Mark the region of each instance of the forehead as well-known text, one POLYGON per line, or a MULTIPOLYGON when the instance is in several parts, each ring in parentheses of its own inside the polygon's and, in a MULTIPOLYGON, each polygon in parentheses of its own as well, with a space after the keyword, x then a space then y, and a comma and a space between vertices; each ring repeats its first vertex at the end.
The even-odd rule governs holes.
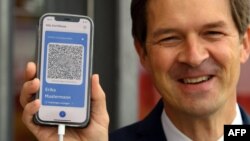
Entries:
POLYGON ((201 24, 208 22, 217 22, 218 20, 228 22, 233 22, 232 16, 230 8, 229 0, 148 0, 147 7, 147 16, 148 26, 170 25, 189 26, 193 26, 201 24))

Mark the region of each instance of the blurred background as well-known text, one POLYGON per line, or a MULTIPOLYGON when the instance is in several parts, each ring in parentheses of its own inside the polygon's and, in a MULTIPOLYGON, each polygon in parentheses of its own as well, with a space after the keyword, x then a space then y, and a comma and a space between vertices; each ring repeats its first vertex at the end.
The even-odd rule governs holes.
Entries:
MULTIPOLYGON (((24 81, 24 69, 28 61, 35 61, 36 41, 37 30, 39 17, 43 14, 49 12, 57 12, 73 14, 87 15, 92 17, 95 25, 94 44, 94 65, 93 72, 100 74, 100 81, 107 96, 108 111, 110 115, 110 131, 134 122, 143 118, 152 108, 155 105, 159 98, 147 74, 140 65, 134 48, 131 33, 130 4, 131 0, 48 0, 0 0, 0 114, 0 141, 36 141, 34 137, 23 124, 21 120, 22 109, 19 102, 20 89, 24 81)), ((250 86, 248 80, 250 80, 250 65, 249 61, 246 65, 242 66, 242 74, 238 88, 238 99, 240 104, 250 113, 250 86)))

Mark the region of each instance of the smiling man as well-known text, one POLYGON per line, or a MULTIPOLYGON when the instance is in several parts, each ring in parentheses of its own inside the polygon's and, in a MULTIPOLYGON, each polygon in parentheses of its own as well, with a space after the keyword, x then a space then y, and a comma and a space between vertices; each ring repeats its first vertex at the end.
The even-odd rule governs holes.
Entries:
MULTIPOLYGON (((192 140, 197 141, 223 141, 223 128, 225 124, 249 124, 250 121, 247 115, 237 103, 236 99, 237 93, 236 89, 240 74, 240 68, 248 59, 250 51, 250 30, 249 26, 250 10, 250 0, 132 0, 131 11, 133 26, 132 30, 136 49, 142 65, 149 72, 154 84, 162 98, 152 112, 143 120, 123 128, 119 129, 108 136, 108 129, 109 119, 106 108, 105 95, 100 86, 98 76, 94 75, 92 79, 92 106, 90 123, 87 128, 81 129, 67 129, 65 136, 65 140, 104 141, 108 140, 113 141, 186 141, 192 140)), ((35 78, 36 68, 34 63, 27 64, 26 77, 27 82, 24 83, 21 94, 20 101, 24 109, 23 116, 23 120, 26 125, 39 140, 49 141, 57 139, 56 129, 37 125, 32 122, 33 115, 38 111, 40 104, 38 100, 32 101, 32 96, 39 88, 39 80, 35 78)))
POLYGON ((129 126, 117 131, 110 136, 112 140, 123 140, 135 141, 166 140, 173 141, 194 140, 198 141, 207 140, 223 140, 223 130, 224 124, 244 124, 249 123, 243 110, 241 111, 236 101, 236 88, 240 73, 240 65, 246 62, 249 56, 249 52, 250 48, 249 43, 249 7, 250 1, 246 0, 133 0, 132 5, 133 33, 135 45, 137 51, 140 58, 141 63, 151 76, 156 87, 162 98, 155 110, 144 120, 136 124, 129 126))

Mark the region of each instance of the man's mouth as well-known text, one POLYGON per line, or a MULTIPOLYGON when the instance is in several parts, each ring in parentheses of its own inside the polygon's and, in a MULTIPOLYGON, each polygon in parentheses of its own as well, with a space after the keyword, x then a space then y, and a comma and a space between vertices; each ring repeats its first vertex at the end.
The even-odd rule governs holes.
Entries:
POLYGON ((211 76, 199 76, 201 77, 191 78, 179 79, 179 82, 186 84, 197 84, 205 82, 211 79, 213 77, 211 76))

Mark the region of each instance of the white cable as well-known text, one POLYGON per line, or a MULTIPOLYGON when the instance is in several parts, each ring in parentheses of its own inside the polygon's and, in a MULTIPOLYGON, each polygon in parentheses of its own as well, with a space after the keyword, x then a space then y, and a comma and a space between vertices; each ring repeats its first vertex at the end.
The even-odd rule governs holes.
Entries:
POLYGON ((59 141, 63 141, 63 137, 65 133, 65 125, 63 124, 59 124, 58 127, 58 131, 59 141))

